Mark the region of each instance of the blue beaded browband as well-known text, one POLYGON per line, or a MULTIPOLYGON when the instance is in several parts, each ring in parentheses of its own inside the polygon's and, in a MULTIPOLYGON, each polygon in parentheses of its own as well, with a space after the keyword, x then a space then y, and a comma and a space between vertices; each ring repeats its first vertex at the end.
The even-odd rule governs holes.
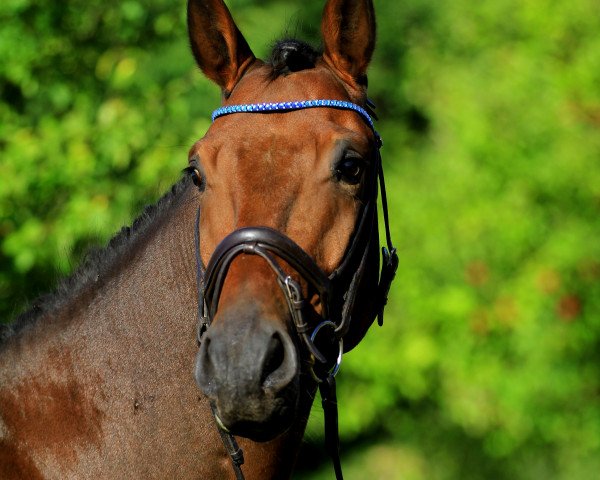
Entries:
POLYGON ((213 122, 219 117, 236 113, 258 113, 281 112, 312 108, 326 107, 339 109, 352 110, 360 114, 377 135, 372 118, 366 110, 360 106, 348 101, 320 99, 322 100, 314 100, 287 102, 271 103, 247 104, 224 106, 217 109, 213 112, 212 117, 213 122))

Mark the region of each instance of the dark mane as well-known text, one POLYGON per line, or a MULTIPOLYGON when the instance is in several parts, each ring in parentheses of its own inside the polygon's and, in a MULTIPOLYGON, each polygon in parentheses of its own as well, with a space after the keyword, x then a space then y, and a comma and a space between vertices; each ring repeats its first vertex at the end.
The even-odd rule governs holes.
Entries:
POLYGON ((191 183, 190 175, 184 175, 173 187, 154 204, 145 207, 140 216, 135 219, 131 227, 124 227, 102 248, 94 248, 87 253, 82 263, 72 275, 63 279, 52 293, 43 295, 30 303, 29 309, 17 317, 12 324, 0 325, 0 344, 26 327, 35 323, 44 315, 57 310, 66 304, 71 299, 81 293, 100 278, 109 274, 127 252, 129 246, 146 235, 155 224, 161 221, 167 211, 181 198, 182 194, 191 183))
POLYGON ((299 40, 293 39, 283 39, 276 42, 269 57, 268 64, 272 66, 274 78, 294 72, 314 68, 317 60, 321 53, 309 44, 299 40))

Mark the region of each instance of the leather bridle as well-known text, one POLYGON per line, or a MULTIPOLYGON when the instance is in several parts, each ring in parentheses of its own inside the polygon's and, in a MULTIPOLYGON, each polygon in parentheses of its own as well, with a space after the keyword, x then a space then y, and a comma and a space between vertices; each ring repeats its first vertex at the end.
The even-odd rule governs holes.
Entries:
MULTIPOLYGON (((200 208, 197 214, 195 226, 199 324, 198 329, 198 344, 216 314, 220 296, 230 265, 237 256, 243 254, 260 256, 270 266, 286 299, 294 326, 311 359, 311 374, 319 385, 325 416, 325 445, 332 459, 337 480, 342 479, 339 449, 335 376, 339 369, 343 351, 343 340, 349 329, 357 293, 367 266, 367 259, 372 246, 379 243, 377 207, 378 187, 379 183, 387 246, 382 248, 382 263, 373 315, 378 317, 379 325, 383 324, 383 312, 398 263, 397 253, 392 244, 383 171, 380 152, 382 142, 367 111, 354 103, 337 100, 311 100, 309 101, 225 106, 213 112, 213 121, 222 116, 237 113, 280 113, 309 108, 332 108, 356 111, 367 123, 373 132, 377 146, 366 186, 365 201, 348 248, 340 264, 331 275, 327 275, 308 254, 291 239, 276 230, 266 227, 247 227, 236 230, 224 238, 217 246, 205 269, 200 254, 200 208), (280 259, 290 266, 319 297, 321 308, 319 315, 322 320, 315 327, 308 322, 309 312, 316 314, 308 299, 304 297, 301 286, 280 264, 280 259), (334 358, 328 358, 316 345, 316 338, 329 331, 329 344, 338 343, 338 350, 334 358)), ((213 413, 225 446, 230 456, 238 480, 244 479, 241 468, 243 455, 234 438, 223 425, 214 407, 213 413)), ((368 102, 369 110, 375 107, 368 102)))

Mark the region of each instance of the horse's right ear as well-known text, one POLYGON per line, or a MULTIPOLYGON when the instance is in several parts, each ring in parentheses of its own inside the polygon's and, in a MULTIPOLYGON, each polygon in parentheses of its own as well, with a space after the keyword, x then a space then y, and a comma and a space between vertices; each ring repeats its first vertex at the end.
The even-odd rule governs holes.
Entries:
POLYGON ((250 64, 254 61, 255 57, 245 39, 235 23, 227 7, 222 0, 188 0, 187 11, 188 30, 192 51, 197 63, 206 76, 221 87, 225 96, 229 95, 250 64))

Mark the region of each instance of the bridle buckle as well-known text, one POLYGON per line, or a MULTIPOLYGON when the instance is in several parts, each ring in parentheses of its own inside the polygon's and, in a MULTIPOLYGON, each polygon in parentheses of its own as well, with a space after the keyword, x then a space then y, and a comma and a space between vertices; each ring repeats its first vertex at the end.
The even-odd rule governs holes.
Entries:
MULTIPOLYGON (((326 370, 323 378, 319 377, 314 369, 314 365, 310 368, 311 375, 317 383, 322 383, 329 377, 335 377, 339 371, 343 356, 343 337, 339 337, 338 342, 338 353, 335 364, 327 372, 326 370)), ((338 326, 332 320, 325 320, 318 325, 313 331, 310 337, 310 341, 318 352, 318 348, 314 344, 316 338, 319 333, 324 327, 332 328, 334 336, 338 326)))

